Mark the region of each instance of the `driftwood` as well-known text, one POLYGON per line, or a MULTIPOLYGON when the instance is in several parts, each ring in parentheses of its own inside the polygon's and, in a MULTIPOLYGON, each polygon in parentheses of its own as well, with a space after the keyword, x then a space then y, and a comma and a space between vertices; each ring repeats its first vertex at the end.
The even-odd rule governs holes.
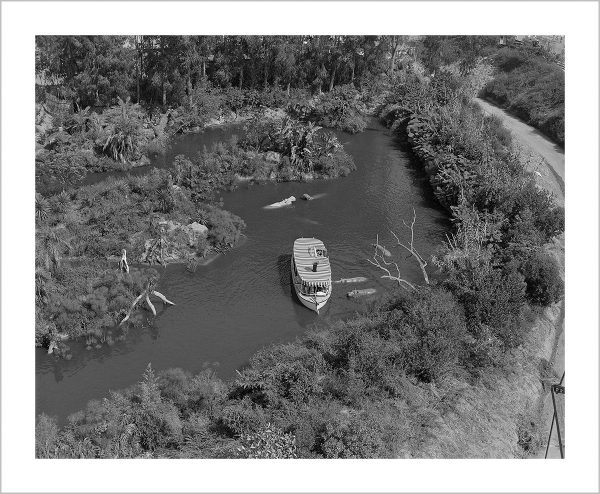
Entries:
POLYGON ((416 287, 411 283, 401 277, 402 276, 398 264, 394 261, 388 261, 386 260, 379 242, 378 236, 377 234, 374 254, 372 259, 367 259, 367 261, 387 273, 380 277, 396 281, 398 285, 406 289, 416 290, 416 287), (390 269, 394 266, 398 275, 393 275, 390 269))
POLYGON ((355 277, 351 278, 341 278, 343 279, 333 281, 332 283, 359 283, 367 281, 367 277, 355 277))
POLYGON ((176 305, 170 301, 161 293, 155 290, 154 289, 155 281, 151 278, 147 283, 145 288, 142 292, 133 302, 128 312, 125 317, 120 323, 120 326, 127 321, 130 317, 132 312, 140 300, 144 298, 148 306, 152 312, 155 317, 156 315, 156 310, 150 299, 151 294, 156 296, 163 301, 164 304, 171 305, 176 305))
POLYGON ((414 226, 416 219, 416 212, 413 206, 413 217, 410 227, 403 219, 403 224, 409 229, 411 233, 410 242, 409 246, 408 246, 401 242, 396 234, 392 230, 391 232, 394 237, 399 245, 408 251, 417 261, 420 267, 426 284, 429 284, 429 279, 426 270, 427 263, 423 257, 417 251, 414 246, 414 226))
POLYGON ((127 256, 126 249, 122 249, 122 256, 119 262, 119 270, 124 272, 129 273, 129 266, 127 260, 127 256))
MULTIPOLYGON (((391 255, 384 246, 379 244, 378 234, 377 237, 374 254, 372 259, 366 259, 372 264, 388 274, 381 277, 397 281, 399 285, 405 288, 409 288, 416 290, 415 286, 401 277, 401 273, 398 264, 393 261, 386 261, 385 257, 391 255), (398 275, 393 275, 390 269, 394 266, 398 275)), ((408 245, 400 241, 399 237, 395 232, 391 231, 398 245, 402 247, 409 252, 411 256, 415 258, 420 267, 426 284, 429 284, 429 278, 426 269, 427 263, 414 246, 414 225, 416 221, 416 213, 413 207, 413 218, 410 226, 403 220, 404 225, 411 231, 410 240, 408 245)))

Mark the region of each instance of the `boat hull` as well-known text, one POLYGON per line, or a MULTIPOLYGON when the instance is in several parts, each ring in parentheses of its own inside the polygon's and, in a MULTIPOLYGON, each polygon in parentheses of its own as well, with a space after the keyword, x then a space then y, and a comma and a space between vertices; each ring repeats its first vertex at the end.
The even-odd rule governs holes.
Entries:
POLYGON ((323 309, 331 295, 332 288, 330 287, 329 291, 325 294, 304 295, 301 290, 302 284, 302 280, 294 275, 294 261, 292 256, 291 265, 291 273, 294 289, 298 299, 305 307, 318 313, 323 309))

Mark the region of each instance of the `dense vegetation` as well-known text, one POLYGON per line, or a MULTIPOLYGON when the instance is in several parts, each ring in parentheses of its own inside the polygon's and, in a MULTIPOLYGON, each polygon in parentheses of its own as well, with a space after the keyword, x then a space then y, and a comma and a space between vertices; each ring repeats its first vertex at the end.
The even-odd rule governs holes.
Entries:
POLYGON ((209 82, 211 87, 224 89, 231 102, 242 94, 230 88, 254 90, 255 98, 266 100, 280 94, 269 95, 269 88, 282 88, 289 94, 291 88, 304 89, 311 93, 330 91, 336 86, 351 83, 359 88, 390 67, 386 57, 398 37, 358 36, 37 36, 36 41, 36 71, 64 97, 76 100, 80 106, 113 106, 119 97, 125 100, 129 96, 134 102, 175 108, 185 105, 194 106, 196 94, 209 82))
POLYGON ((564 146, 565 140, 565 103, 564 99, 565 79, 563 69, 539 56, 534 57, 517 50, 507 48, 496 54, 494 58, 494 63, 497 68, 497 75, 482 89, 482 95, 508 109, 527 122, 539 129, 555 141, 564 146))
POLYGON ((119 99, 117 106, 109 108, 100 114, 92 111, 87 107, 77 112, 73 112, 50 105, 38 105, 36 119, 36 189, 40 192, 60 190, 79 181, 88 172, 120 170, 149 163, 148 155, 164 151, 167 139, 165 128, 166 121, 153 123, 151 118, 138 105, 119 99))
POLYGON ((208 195, 198 197, 190 188, 175 185, 168 171, 154 171, 142 177, 130 177, 118 180, 111 179, 96 185, 71 189, 46 198, 36 193, 36 345, 48 347, 53 343, 57 353, 68 357, 68 348, 62 340, 85 336, 87 345, 110 343, 124 335, 123 331, 112 329, 123 317, 147 280, 157 276, 157 272, 132 268, 130 273, 117 272, 117 263, 122 250, 126 250, 130 262, 166 263, 176 261, 191 262, 210 253, 228 249, 237 241, 244 224, 241 219, 206 202, 208 195), (205 231, 197 234, 190 225, 196 223, 204 225, 205 231))
MULTIPOLYGON (((419 46, 420 62, 397 61, 394 47, 388 83, 364 88, 357 97, 352 87, 333 87, 349 75, 350 65, 313 62, 314 68, 328 68, 330 92, 318 98, 328 112, 296 101, 292 118, 251 121, 244 139, 205 150, 194 158, 178 157, 172 174, 157 171, 145 177, 108 182, 37 199, 38 245, 36 280, 39 339, 56 339, 62 321, 73 332, 112 326, 152 272, 135 272, 129 277, 113 271, 95 271, 89 284, 70 282, 75 269, 94 271, 95 265, 65 269, 61 257, 72 251, 80 253, 94 247, 90 257, 100 258, 125 248, 140 256, 161 220, 186 225, 194 220, 210 228, 194 248, 199 251, 234 242, 243 222, 211 204, 212 192, 242 177, 285 180, 315 176, 334 177, 349 172, 353 165, 336 140, 326 132, 316 130, 315 124, 361 130, 355 112, 342 110, 349 99, 371 105, 379 100, 378 114, 408 145, 427 173, 436 197, 451 215, 455 229, 432 261, 442 274, 438 281, 411 290, 394 292, 364 314, 311 331, 297 341, 260 350, 234 380, 226 383, 207 371, 194 376, 176 368, 156 374, 149 366, 139 384, 89 404, 86 410, 73 414, 61 429, 54 419, 41 414, 36 427, 36 456, 48 458, 296 458, 461 457, 472 445, 441 438, 458 421, 482 442, 488 441, 476 419, 494 412, 490 394, 525 357, 519 349, 527 335, 527 317, 562 298, 563 284, 559 265, 544 251, 544 245, 564 230, 564 213, 547 193, 539 189, 514 150, 510 136, 497 119, 485 116, 469 100, 486 80, 481 58, 490 43, 483 39, 457 69, 456 62, 472 43, 454 37, 442 40, 427 38, 419 46), (489 401, 472 406, 483 394, 489 401), (429 77, 421 67, 436 68, 429 77), (97 227, 103 234, 92 238, 97 227)), ((202 70, 244 87, 265 83, 246 62, 230 73, 216 63, 206 70, 208 58, 199 58, 202 70)), ((140 82, 147 94, 185 94, 186 81, 158 76, 153 83, 140 82)), ((312 71, 281 76, 288 84, 312 78, 312 71)), ((351 77, 368 77, 354 66, 351 77)), ((327 79, 319 78, 317 90, 326 85, 327 79)))

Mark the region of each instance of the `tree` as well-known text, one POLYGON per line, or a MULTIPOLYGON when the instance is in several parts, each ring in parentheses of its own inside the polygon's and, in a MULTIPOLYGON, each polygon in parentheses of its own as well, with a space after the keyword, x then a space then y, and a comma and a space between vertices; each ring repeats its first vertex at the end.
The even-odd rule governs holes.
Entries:
POLYGON ((561 277, 561 269, 555 258, 549 254, 541 250, 537 250, 531 254, 521 268, 527 287, 526 291, 527 297, 532 303, 542 306, 548 306, 561 300, 564 293, 564 283, 561 277))

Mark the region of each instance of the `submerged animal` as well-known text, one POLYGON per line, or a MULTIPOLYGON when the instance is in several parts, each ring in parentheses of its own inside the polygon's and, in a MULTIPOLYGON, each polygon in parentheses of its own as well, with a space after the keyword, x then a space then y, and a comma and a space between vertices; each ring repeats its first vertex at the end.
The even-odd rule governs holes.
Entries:
POLYGON ((371 295, 375 293, 376 293, 376 289, 372 288, 369 288, 365 289, 356 289, 351 291, 347 293, 347 297, 352 298, 356 298, 371 295))
POLYGON ((296 201, 296 199, 294 196, 290 196, 290 197, 283 200, 282 201, 271 204, 264 207, 266 209, 270 209, 283 207, 291 205, 292 203, 296 201))

